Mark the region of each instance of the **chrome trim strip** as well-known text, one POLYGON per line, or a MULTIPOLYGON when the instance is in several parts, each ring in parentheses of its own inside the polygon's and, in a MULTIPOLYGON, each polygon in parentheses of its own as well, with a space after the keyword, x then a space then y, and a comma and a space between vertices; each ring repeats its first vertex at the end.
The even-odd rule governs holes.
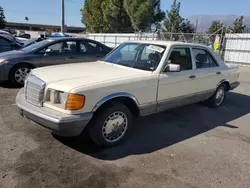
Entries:
POLYGON ((127 97, 131 99, 135 102, 138 107, 139 107, 139 103, 138 101, 132 94, 124 92, 117 92, 119 93, 114 93, 105 97, 98 102, 94 107, 92 110, 92 112, 95 112, 101 105, 110 100, 115 98, 122 97, 127 97))
POLYGON ((140 114, 142 116, 150 115, 151 114, 156 112, 157 106, 157 102, 150 102, 152 103, 147 103, 139 106, 140 114))
POLYGON ((215 89, 210 89, 212 90, 209 90, 192 94, 172 98, 160 101, 158 101, 157 111, 161 111, 173 108, 198 102, 203 101, 211 97, 215 91, 215 89))

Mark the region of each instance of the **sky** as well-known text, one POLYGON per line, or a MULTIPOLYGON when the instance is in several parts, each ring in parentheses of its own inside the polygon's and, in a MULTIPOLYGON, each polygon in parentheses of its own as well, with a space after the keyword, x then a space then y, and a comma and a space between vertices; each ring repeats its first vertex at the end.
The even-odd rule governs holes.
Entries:
MULTIPOLYGON (((0 5, 4 8, 6 20, 10 22, 25 22, 25 17, 29 17, 29 23, 45 24, 60 25, 61 19, 61 0, 0 0, 0 5)), ((181 3, 181 10, 180 14, 184 17, 195 15, 206 14, 214 14, 225 15, 229 14, 238 15, 250 15, 249 10, 250 4, 250 0, 179 0, 181 3)), ((65 24, 69 26, 83 26, 81 22, 81 18, 80 9, 84 4, 84 0, 65 0, 65 24)), ((162 10, 169 10, 173 0, 161 0, 161 4, 162 10)))

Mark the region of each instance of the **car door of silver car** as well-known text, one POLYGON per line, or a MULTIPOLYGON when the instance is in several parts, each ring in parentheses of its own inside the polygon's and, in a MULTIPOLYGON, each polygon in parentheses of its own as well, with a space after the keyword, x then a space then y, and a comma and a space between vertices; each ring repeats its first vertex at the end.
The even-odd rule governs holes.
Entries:
POLYGON ((44 48, 37 53, 41 55, 40 57, 39 64, 40 67, 54 65, 72 63, 74 63, 76 60, 77 55, 76 50, 76 41, 61 41, 54 43, 44 48))

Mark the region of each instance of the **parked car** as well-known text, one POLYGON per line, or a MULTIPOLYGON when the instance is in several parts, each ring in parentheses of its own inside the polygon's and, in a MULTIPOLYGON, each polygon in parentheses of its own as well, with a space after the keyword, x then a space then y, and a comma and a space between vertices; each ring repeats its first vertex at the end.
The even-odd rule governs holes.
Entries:
POLYGON ((0 56, 2 52, 4 52, 8 51, 21 49, 24 46, 16 40, 15 39, 14 37, 10 35, 0 34, 0 56))
POLYGON ((31 35, 27 33, 22 33, 24 34, 17 35, 17 37, 23 39, 23 40, 27 39, 31 39, 31 35))
POLYGON ((210 48, 202 45, 184 43, 160 41, 136 41, 122 44, 113 51, 102 60, 97 62, 55 66, 48 68, 41 68, 33 70, 27 78, 24 88, 19 91, 16 98, 16 103, 19 108, 22 115, 50 130, 54 133, 63 136, 78 136, 87 127, 93 141, 97 144, 103 146, 112 146, 117 144, 124 140, 133 126, 133 117, 138 116, 143 116, 184 105, 203 101, 211 107, 216 108, 222 104, 226 96, 226 92, 235 88, 239 85, 238 79, 239 75, 239 68, 225 64, 221 60, 210 48))
POLYGON ((74 63, 94 61, 100 59, 108 53, 112 49, 96 41, 91 40, 83 38, 58 38, 56 39, 50 39, 42 41, 21 49, 17 51, 12 51, 0 54, 0 81, 5 81, 9 80, 15 84, 24 84, 24 79, 31 69, 44 66, 74 63))

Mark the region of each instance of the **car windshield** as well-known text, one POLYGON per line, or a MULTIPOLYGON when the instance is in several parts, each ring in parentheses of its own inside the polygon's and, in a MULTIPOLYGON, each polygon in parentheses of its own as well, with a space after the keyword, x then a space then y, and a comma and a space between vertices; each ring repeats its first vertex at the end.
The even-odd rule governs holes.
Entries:
POLYGON ((150 71, 155 71, 158 66, 166 49, 166 46, 152 44, 140 43, 123 43, 118 47, 110 54, 103 59, 103 61, 110 63, 116 64, 133 68, 150 71))
POLYGON ((42 47, 51 42, 51 40, 44 40, 40 42, 34 44, 21 49, 23 51, 27 52, 31 52, 35 50, 40 48, 41 47, 42 47))

